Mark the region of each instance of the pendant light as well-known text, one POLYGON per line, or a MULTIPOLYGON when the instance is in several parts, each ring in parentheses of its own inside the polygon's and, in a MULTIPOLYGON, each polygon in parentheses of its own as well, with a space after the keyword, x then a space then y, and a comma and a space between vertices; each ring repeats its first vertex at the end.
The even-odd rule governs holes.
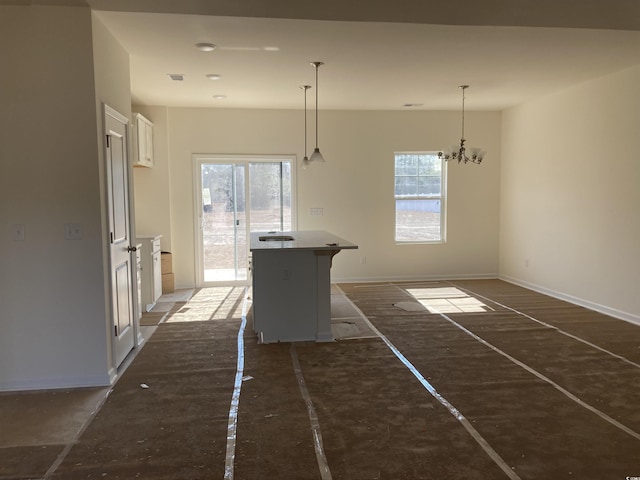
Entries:
POLYGON ((470 148, 471 152, 471 156, 467 156, 466 151, 464 134, 465 90, 470 86, 466 85, 460 85, 459 87, 462 91, 462 131, 459 146, 455 145, 448 150, 444 151, 438 153, 438 157, 442 158, 446 161, 451 160, 458 160, 458 163, 462 162, 466 164, 468 162, 480 164, 484 158, 485 152, 479 148, 474 147, 470 148))
POLYGON ((316 132, 316 141, 315 148, 309 160, 311 162, 326 162, 319 150, 318 145, 318 70, 320 66, 325 64, 322 62, 311 62, 311 65, 315 67, 316 87, 316 99, 315 112, 316 122, 315 126, 316 132))
POLYGON ((304 90, 304 156, 302 162, 302 168, 304 169, 308 168, 310 164, 310 160, 307 156, 307 90, 312 87, 309 85, 301 85, 300 88, 304 90))

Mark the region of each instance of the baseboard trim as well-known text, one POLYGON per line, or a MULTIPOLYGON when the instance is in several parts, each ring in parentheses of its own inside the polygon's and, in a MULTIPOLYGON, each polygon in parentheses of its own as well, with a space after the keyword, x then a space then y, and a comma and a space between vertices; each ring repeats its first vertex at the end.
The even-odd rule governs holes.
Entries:
POLYGON ((484 279, 498 279, 498 273, 483 273, 481 274, 466 274, 436 275, 400 276, 366 277, 331 278, 331 283, 365 283, 388 282, 401 282, 426 281, 466 280, 475 279, 479 280, 484 279))
POLYGON ((109 381, 109 385, 113 385, 116 380, 118 376, 117 371, 117 369, 113 368, 113 367, 109 369, 108 375, 109 381))
POLYGON ((525 281, 506 275, 498 275, 499 279, 558 299, 616 318, 635 324, 640 325, 640 316, 636 315, 593 302, 577 297, 561 292, 556 291, 536 284, 525 281))
POLYGON ((111 369, 108 373, 101 375, 78 377, 49 378, 9 381, 4 382, 0 381, 0 392, 12 392, 42 390, 52 390, 93 387, 106 387, 111 386, 115 377, 115 370, 111 369))

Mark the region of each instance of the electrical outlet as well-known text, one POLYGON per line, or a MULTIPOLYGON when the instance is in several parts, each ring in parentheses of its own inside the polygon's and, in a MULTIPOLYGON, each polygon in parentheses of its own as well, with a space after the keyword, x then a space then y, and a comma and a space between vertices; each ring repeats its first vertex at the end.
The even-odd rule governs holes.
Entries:
POLYGON ((23 224, 16 224, 12 225, 12 235, 13 241, 24 241, 25 239, 25 225, 23 224))
POLYGON ((66 240, 81 240, 83 236, 82 225, 81 223, 67 223, 64 225, 65 237, 66 240))

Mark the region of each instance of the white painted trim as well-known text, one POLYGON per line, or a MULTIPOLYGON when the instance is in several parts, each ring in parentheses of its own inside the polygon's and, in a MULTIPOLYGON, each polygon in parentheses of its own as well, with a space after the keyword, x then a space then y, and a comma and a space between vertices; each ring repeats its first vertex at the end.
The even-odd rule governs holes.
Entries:
POLYGON ((405 276, 395 277, 397 276, 369 277, 351 277, 341 278, 331 277, 331 283, 365 283, 384 282, 429 281, 449 280, 486 279, 498 279, 498 273, 484 273, 482 274, 463 274, 441 275, 433 275, 405 276))
POLYGON ((125 125, 129 125, 129 120, 127 117, 108 105, 104 103, 103 102, 104 114, 104 115, 108 115, 110 116, 119 122, 125 125))
POLYGON ((202 233, 202 227, 203 215, 201 211, 202 200, 201 175, 201 167, 202 163, 197 155, 192 155, 192 170, 193 200, 193 222, 194 230, 193 232, 195 245, 194 246, 194 262, 195 284, 193 288, 197 285, 202 285, 204 282, 204 275, 200 268, 203 256, 202 233))
POLYGON ((640 316, 636 315, 593 302, 561 292, 554 291, 545 287, 505 275, 498 275, 499 279, 558 299, 607 315, 619 319, 640 325, 640 316))
MULTIPOLYGON (((109 152, 105 138, 109 133, 107 125, 107 117, 111 117, 123 126, 126 160, 127 183, 126 187, 127 207, 126 214, 128 218, 127 223, 128 230, 129 246, 135 246, 136 237, 135 232, 135 209, 133 203, 133 169, 131 159, 131 131, 128 117, 103 102, 102 135, 103 155, 105 174, 104 178, 103 207, 103 212, 109 219, 110 215, 111 194, 109 190, 109 185, 111 181, 111 173, 108 162, 109 152)), ((117 348, 115 339, 112 334, 115 323, 115 311, 113 307, 114 297, 112 263, 112 247, 106 239, 108 283, 106 303, 108 307, 108 322, 107 345, 111 352, 112 363, 108 375, 112 376, 111 371, 118 368, 117 348)), ((130 251, 129 255, 130 275, 130 283, 136 290, 130 290, 132 313, 133 341, 132 350, 136 348, 140 327, 137 315, 138 308, 137 281, 137 271, 135 253, 130 251)), ((105 227, 105 234, 111 230, 111 220, 107 220, 105 227)))
POLYGON ((117 369, 115 368, 110 368, 108 372, 109 381, 109 385, 113 385, 118 377, 117 369))
POLYGON ((31 379, 20 380, 0 383, 0 392, 12 392, 38 390, 67 389, 89 387, 107 387, 112 385, 115 378, 115 370, 111 369, 108 373, 104 374, 91 376, 70 377, 31 379))

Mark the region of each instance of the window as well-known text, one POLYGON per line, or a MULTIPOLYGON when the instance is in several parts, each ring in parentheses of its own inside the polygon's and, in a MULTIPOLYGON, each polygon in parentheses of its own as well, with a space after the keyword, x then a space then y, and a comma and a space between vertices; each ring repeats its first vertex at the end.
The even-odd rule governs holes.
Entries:
POLYGON ((395 236, 396 242, 407 243, 417 243, 444 242, 445 236, 444 221, 446 217, 445 212, 445 203, 446 171, 443 160, 434 152, 401 152, 395 154, 395 205, 396 209, 395 236))

